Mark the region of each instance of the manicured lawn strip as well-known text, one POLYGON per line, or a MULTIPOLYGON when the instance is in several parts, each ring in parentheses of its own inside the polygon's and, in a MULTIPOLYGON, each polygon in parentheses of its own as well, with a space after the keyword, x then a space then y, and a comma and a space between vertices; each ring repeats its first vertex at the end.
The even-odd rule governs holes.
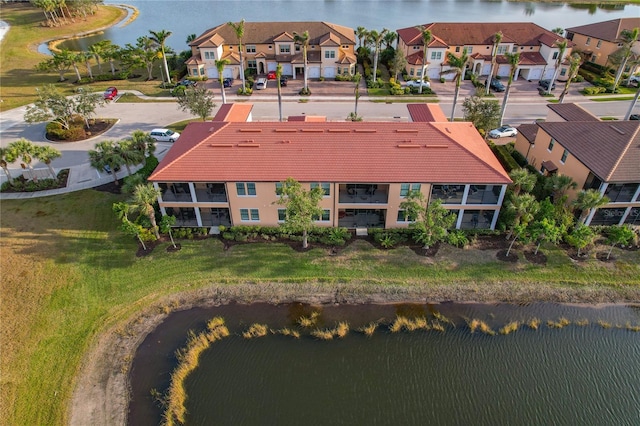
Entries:
POLYGON ((2 327, 3 345, 12 351, 3 351, 2 369, 5 380, 1 389, 3 411, 0 415, 13 425, 62 424, 67 422, 67 407, 82 357, 96 334, 166 295, 219 283, 230 285, 243 282, 270 282, 293 283, 304 282, 434 286, 465 283, 472 285, 491 283, 556 282, 565 287, 625 286, 637 281, 640 270, 637 252, 615 252, 622 263, 615 269, 599 266, 596 261, 587 261, 580 269, 573 266, 564 252, 557 249, 547 249, 548 265, 543 267, 522 262, 507 264, 447 246, 434 259, 418 256, 407 247, 381 252, 362 240, 345 247, 337 256, 329 256, 326 250, 317 248, 301 254, 282 244, 239 244, 225 251, 221 242, 215 239, 181 241, 182 251, 167 254, 164 243, 145 258, 135 258, 136 243, 121 233, 110 205, 123 197, 89 190, 64 196, 30 200, 5 200, 0 205, 2 224, 3 318, 2 327))
POLYGON ((597 95, 591 95, 593 96, 589 96, 589 99, 596 102, 600 102, 621 101, 628 101, 633 100, 634 96, 627 96, 609 97, 605 96, 601 97, 595 96, 597 95))

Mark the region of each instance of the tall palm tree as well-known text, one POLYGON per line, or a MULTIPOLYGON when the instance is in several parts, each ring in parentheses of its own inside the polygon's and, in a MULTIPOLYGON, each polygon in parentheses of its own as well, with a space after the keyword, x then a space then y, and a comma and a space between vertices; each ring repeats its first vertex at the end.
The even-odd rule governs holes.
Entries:
POLYGON ((94 54, 89 51, 84 51, 79 53, 80 58, 84 63, 87 70, 87 74, 90 80, 94 79, 93 75, 90 61, 94 58, 94 54))
MULTIPOLYGON (((244 59, 242 45, 242 41, 244 34, 244 28, 245 20, 243 19, 238 23, 228 22, 228 25, 231 26, 235 33, 238 40, 239 47, 240 67, 240 75, 242 82, 242 93, 245 93, 246 89, 246 84, 244 70, 244 59)), ((306 65, 305 67, 305 79, 306 77, 306 65)))
POLYGON ((419 94, 422 94, 423 87, 425 74, 427 73, 428 65, 428 51, 429 45, 432 40, 432 35, 431 31, 424 26, 415 27, 420 31, 423 42, 423 60, 421 76, 420 81, 420 85, 418 91, 419 94))
POLYGON ((126 139, 130 140, 134 148, 141 152, 144 155, 152 155, 155 151, 155 141, 148 132, 144 132, 141 130, 136 130, 131 133, 131 135, 126 139))
POLYGON ((13 179, 11 174, 7 166, 16 160, 15 152, 7 147, 0 147, 0 165, 5 173, 7 177, 9 184, 13 184, 13 179))
POLYGON ((373 81, 376 82, 377 76, 377 70, 380 46, 385 36, 390 30, 383 28, 383 30, 379 32, 376 30, 371 30, 368 36, 369 40, 373 43, 374 47, 373 76, 373 81))
POLYGON ((637 103, 640 96, 640 90, 637 90, 635 95, 631 102, 626 114, 625 115, 624 120, 629 120, 629 119, 634 108, 637 103))
POLYGON ((494 40, 491 57, 491 64, 490 71, 486 83, 485 94, 488 95, 490 90, 490 85, 492 77, 493 78, 496 61, 497 52, 499 44, 503 37, 503 33, 499 31, 493 35, 493 42, 494 40))
POLYGON ((21 138, 16 141, 8 145, 8 149, 12 152, 14 157, 21 159, 21 167, 24 169, 28 169, 30 175, 33 180, 37 182, 37 176, 34 175, 32 164, 33 159, 36 152, 37 148, 32 142, 24 138, 21 138))
POLYGON ((308 31, 303 32, 305 33, 299 34, 295 32, 293 33, 294 37, 294 43, 302 46, 303 55, 304 73, 304 85, 302 94, 308 94, 309 92, 308 86, 307 71, 307 51, 308 49, 310 36, 308 31))
POLYGON ((102 45, 103 47, 105 41, 109 41, 107 40, 102 40, 104 41, 100 41, 93 44, 88 47, 88 52, 96 59, 99 73, 102 74, 102 65, 101 61, 102 55, 102 45))
POLYGON ((53 179, 57 178, 56 174, 51 164, 53 160, 61 157, 61 153, 56 149, 50 146, 37 146, 34 151, 33 156, 37 159, 45 164, 48 168, 51 175, 53 179))
POLYGON ((153 41, 159 45, 162 56, 163 63, 166 77, 167 77, 167 82, 170 82, 170 76, 168 68, 168 64, 166 59, 165 48, 167 38, 172 35, 171 31, 162 30, 158 31, 153 31, 149 30, 149 32, 152 36, 149 38, 153 41))
POLYGON ((582 62, 582 56, 575 52, 569 57, 569 68, 568 77, 564 87, 563 91, 559 99, 559 103, 563 103, 565 95, 567 95, 572 81, 575 77, 582 62))
POLYGON ((193 34, 189 34, 186 39, 186 44, 189 44, 194 41, 197 37, 195 33, 191 33, 193 34))
POLYGON ((365 27, 359 26, 356 30, 356 35, 358 39, 359 43, 359 47, 363 47, 363 39, 366 39, 367 37, 368 32, 365 27))
POLYGON ((564 40, 555 42, 555 46, 558 47, 559 51, 558 55, 556 59, 555 68, 553 76, 551 81, 547 89, 547 95, 551 94, 551 91, 557 78, 558 73, 563 60, 564 54, 568 45, 568 41, 566 39, 564 40))
POLYGON ((125 166, 129 177, 132 173, 131 172, 130 166, 134 166, 142 163, 145 159, 144 152, 140 151, 131 139, 124 139, 115 144, 115 150, 118 155, 122 158, 122 161, 125 166))
POLYGON ((396 32, 390 31, 384 35, 383 40, 385 44, 385 49, 389 49, 393 47, 393 43, 396 41, 397 37, 398 37, 396 32))
POLYGON ((622 42, 621 55, 621 62, 616 73, 614 84, 614 93, 620 81, 622 75, 626 67, 627 63, 629 59, 633 53, 632 49, 640 34, 640 28, 635 28, 631 30, 625 30, 621 31, 620 38, 622 42))
POLYGON ((520 60, 520 56, 519 52, 513 53, 506 52, 505 55, 507 58, 510 65, 510 72, 508 81, 503 100, 501 108, 500 117, 500 124, 502 127, 505 112, 509 97, 510 89, 520 60))
POLYGON ((218 80, 220 84, 222 99, 222 103, 226 105, 226 94, 224 88, 224 82, 223 75, 225 66, 229 64, 231 62, 227 59, 221 59, 215 61, 215 65, 217 69, 218 73, 218 80))
POLYGON ((512 181, 511 185, 513 189, 514 196, 518 196, 523 189, 526 193, 532 191, 537 181, 536 175, 529 173, 528 169, 522 168, 512 170, 509 176, 512 181))
POLYGON ((573 204, 577 209, 581 210, 581 214, 579 219, 579 223, 584 224, 586 220, 593 210, 604 205, 609 203, 608 197, 602 195, 598 190, 592 189, 584 190, 579 192, 577 197, 573 204))
POLYGON ((161 195, 161 191, 153 186, 153 184, 150 183, 142 185, 138 185, 134 191, 131 201, 135 209, 139 210, 145 214, 150 220, 156 238, 159 239, 160 237, 155 215, 155 209, 154 207, 161 195))
POLYGON ((109 62, 110 67, 112 75, 115 76, 115 60, 119 58, 121 50, 120 46, 114 44, 109 40, 104 40, 98 43, 103 43, 101 50, 101 56, 105 61, 109 62))
POLYGON ((281 85, 282 69, 282 65, 278 62, 276 69, 276 77, 277 91, 278 101, 279 117, 279 121, 282 122, 283 121, 282 106, 281 85))
POLYGON ((554 203, 558 203, 565 195, 568 190, 577 188, 577 183, 569 176, 556 173, 547 178, 545 182, 545 189, 551 192, 551 198, 554 203))
POLYGON ((450 52, 447 52, 447 61, 449 68, 446 70, 441 72, 441 75, 448 74, 454 74, 454 79, 456 84, 450 121, 453 122, 455 113, 456 105, 459 93, 460 84, 465 72, 467 63, 469 59, 465 49, 460 57, 456 57, 455 55, 450 52))
POLYGON ((78 82, 82 78, 78 67, 78 63, 82 62, 84 60, 84 56, 83 53, 79 52, 70 52, 69 55, 69 59, 70 63, 73 68, 76 75, 78 82))
POLYGON ((109 167, 113 176, 115 185, 119 186, 117 175, 117 168, 124 164, 124 161, 120 155, 116 150, 114 141, 110 140, 106 140, 96 144, 95 150, 89 150, 88 153, 91 166, 99 171, 103 171, 106 165, 109 167))

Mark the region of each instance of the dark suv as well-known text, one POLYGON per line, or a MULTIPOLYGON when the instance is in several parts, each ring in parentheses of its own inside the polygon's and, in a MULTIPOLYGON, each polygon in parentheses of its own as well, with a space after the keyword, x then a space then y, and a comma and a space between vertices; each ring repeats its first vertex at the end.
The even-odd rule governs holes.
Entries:
POLYGON ((232 87, 234 80, 233 78, 225 78, 223 81, 223 86, 224 88, 228 88, 232 87))
POLYGON ((288 78, 286 76, 282 76, 280 79, 280 84, 282 87, 286 87, 287 85, 288 78))
MULTIPOLYGON (((539 87, 545 91, 549 89, 549 84, 550 86, 551 82, 550 80, 540 80, 538 84, 539 87)), ((555 84, 554 82, 551 86, 551 90, 554 90, 555 88, 555 84)))
MULTIPOLYGON (((497 77, 492 77, 490 83, 490 88, 497 92, 501 92, 505 91, 505 88, 501 81, 496 78, 497 77)), ((486 84, 486 79, 485 81, 485 86, 486 84)))

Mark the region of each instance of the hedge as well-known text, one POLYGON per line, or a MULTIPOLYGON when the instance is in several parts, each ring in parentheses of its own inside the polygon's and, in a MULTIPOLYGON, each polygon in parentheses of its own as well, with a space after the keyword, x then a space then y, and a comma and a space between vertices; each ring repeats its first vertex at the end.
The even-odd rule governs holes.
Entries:
POLYGON ((500 146, 490 143, 491 149, 507 172, 509 173, 515 169, 519 169, 520 167, 516 162, 505 146, 500 146))

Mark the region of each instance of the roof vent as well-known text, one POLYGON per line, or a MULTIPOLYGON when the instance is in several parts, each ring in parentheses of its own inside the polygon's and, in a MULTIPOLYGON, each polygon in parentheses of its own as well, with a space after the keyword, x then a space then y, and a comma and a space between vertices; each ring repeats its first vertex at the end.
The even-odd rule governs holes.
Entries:
POLYGON ((260 147, 260 144, 254 143, 238 143, 237 147, 260 147))
POLYGON ((375 133, 378 131, 375 129, 354 129, 354 132, 359 133, 375 133))
POLYGON ((425 148, 447 148, 450 146, 443 144, 430 144, 425 145, 425 148))
POLYGON ((212 148, 221 147, 233 147, 233 144, 229 143, 218 143, 216 144, 209 144, 209 147, 214 147, 212 148))
POLYGON ((621 135, 625 135, 625 132, 617 127, 613 125, 609 125, 609 127, 621 135))
POLYGON ((418 129, 396 129, 396 133, 418 133, 418 129))
MULTIPOLYGON (((420 145, 416 144, 412 144, 411 143, 407 144, 397 144, 397 147, 400 148, 420 148, 420 145)), ((407 141, 410 142, 412 141, 407 141)))
POLYGON ((310 133, 323 133, 324 131, 323 129, 313 128, 304 128, 299 130, 301 130, 301 132, 310 133))
POLYGON ((297 132, 297 129, 293 128, 277 128, 273 131, 280 133, 293 133, 297 132))
POLYGON ((328 129, 327 131, 330 133, 348 133, 352 130, 344 128, 346 129, 328 129))
POLYGON ((258 128, 244 128, 239 129, 239 132, 248 133, 258 133, 262 132, 262 129, 258 128))

